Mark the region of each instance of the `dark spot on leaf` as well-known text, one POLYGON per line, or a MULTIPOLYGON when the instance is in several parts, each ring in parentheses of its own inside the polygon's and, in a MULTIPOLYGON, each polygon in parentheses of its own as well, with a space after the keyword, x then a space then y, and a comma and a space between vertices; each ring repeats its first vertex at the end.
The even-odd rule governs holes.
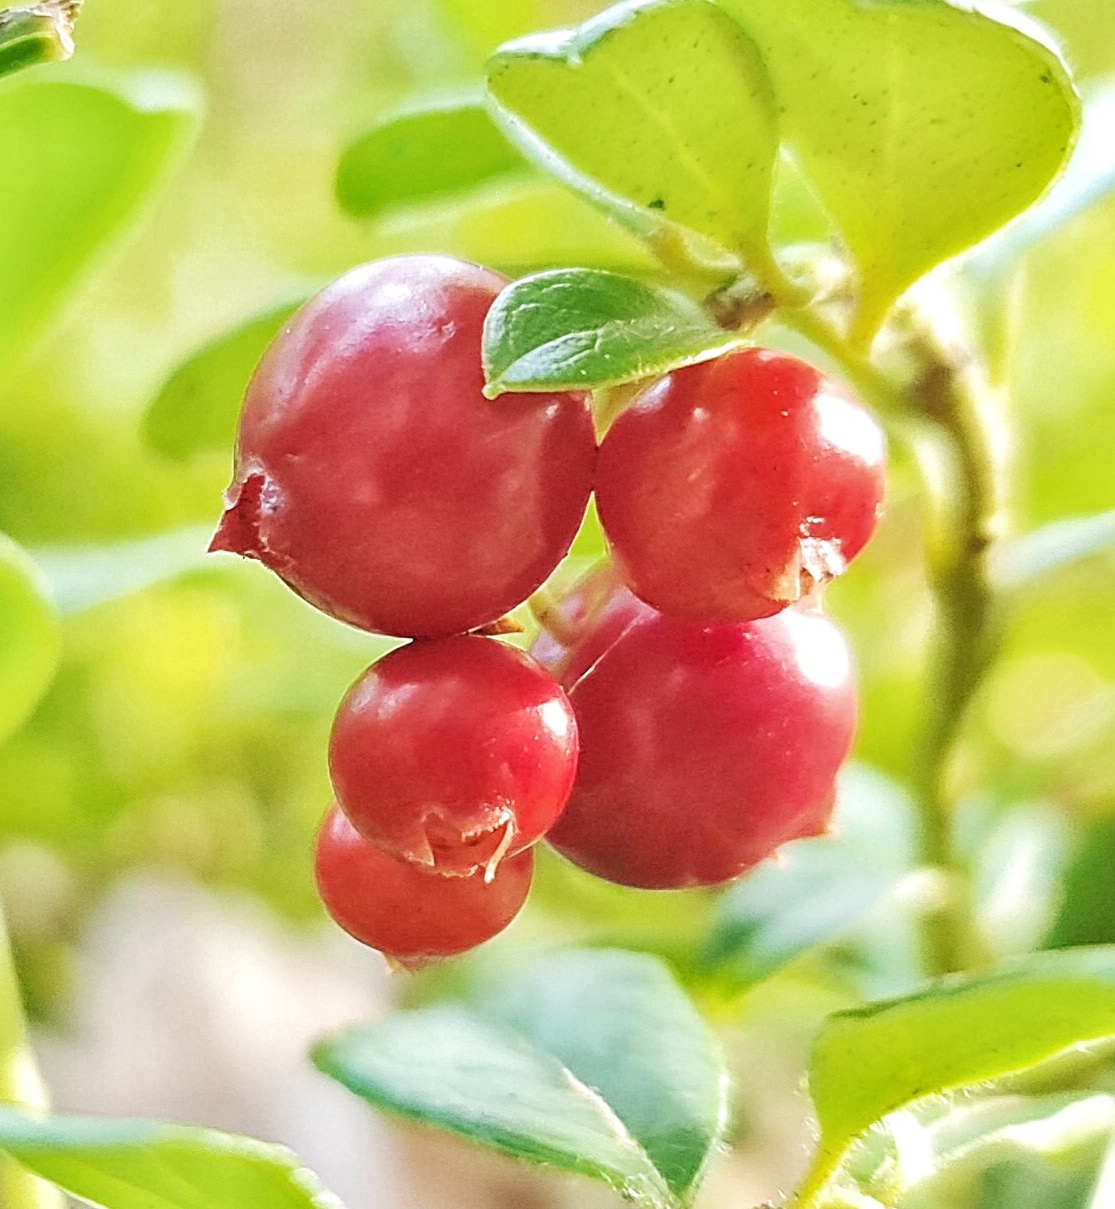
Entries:
POLYGON ((660 197, 653 200, 649 203, 649 208, 657 210, 663 210, 665 207, 665 200, 660 197))

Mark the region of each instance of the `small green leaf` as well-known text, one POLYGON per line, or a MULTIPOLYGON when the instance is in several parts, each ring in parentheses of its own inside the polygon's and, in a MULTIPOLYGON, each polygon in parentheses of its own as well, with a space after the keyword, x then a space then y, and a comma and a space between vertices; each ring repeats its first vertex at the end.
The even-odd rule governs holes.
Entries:
POLYGON ((28 1169, 60 1186, 65 1192, 101 1209, 243 1209, 258 1206, 268 1209, 344 1209, 286 1149, 243 1137, 206 1130, 135 1121, 60 1116, 34 1120, 11 1108, 0 1106, 0 1148, 28 1169))
POLYGON ((479 101, 462 99, 416 108, 385 118, 345 150, 339 163, 336 187, 338 202, 347 213, 358 218, 371 218, 394 206, 416 203, 458 192, 526 167, 521 155, 510 144, 479 101))
POLYGON ((817 946, 840 938, 888 895, 911 868, 913 824, 912 805, 903 791, 880 774, 852 765, 841 774, 832 836, 796 841, 780 849, 776 860, 768 861, 729 888, 721 898, 713 926, 700 959, 702 970, 715 972, 738 992, 773 975, 790 961, 817 946))
POLYGON ((287 320, 305 299, 301 298, 255 316, 203 346, 178 367, 167 380, 144 417, 143 433, 150 446, 168 459, 181 462, 200 452, 232 449, 245 390, 259 359, 287 320))
POLYGON ((773 82, 784 135, 834 221, 861 273, 861 293, 856 335, 870 338, 895 299, 930 268, 985 238, 1036 200, 1057 174, 1072 147, 1079 105, 1059 54, 1021 28, 1022 18, 1009 13, 1010 25, 944 0, 798 0, 717 0, 761 49, 773 82))
POLYGON ((396 1015, 379 1024, 352 1029, 315 1049, 314 1061, 320 1069, 375 1106, 409 1119, 442 1128, 504 1153, 602 1180, 637 1202, 659 1209, 673 1205, 673 1198, 646 1153, 633 1140, 606 1104, 556 1059, 515 1034, 461 1009, 441 1007, 396 1015))
POLYGON ((809 1072, 810 1088, 820 1124, 821 1142, 813 1169, 799 1196, 806 1203, 832 1178, 855 1141, 887 1115, 924 1098, 1015 1074, 1081 1044, 1115 1038, 1115 948, 1100 947, 1036 954, 1003 966, 988 974, 950 977, 915 995, 829 1016, 814 1045, 809 1072))
POLYGON ((731 252, 766 263, 768 218, 773 167, 778 148, 775 111, 766 70, 756 48, 737 25, 706 0, 633 0, 612 6, 577 29, 527 38, 503 46, 490 61, 487 84, 499 121, 525 154, 647 238, 661 236, 668 222, 704 236, 731 252))
POLYGON ((186 527, 153 536, 115 543, 41 547, 32 551, 33 560, 43 575, 47 592, 61 615, 69 615, 113 601, 203 566, 215 521, 213 525, 186 527))
POLYGON ((49 79, 21 79, 0 90, 0 266, 0 366, 21 353, 64 296, 109 241, 134 220, 151 193, 181 157, 196 123, 197 98, 177 77, 147 75, 115 88, 49 79))
POLYGON ((993 571, 996 585, 1003 590, 1018 590, 1029 586, 1047 575, 1086 559, 1115 549, 1115 509, 1108 512, 1054 522, 1005 544, 999 552, 993 571))
POLYGON ((483 353, 488 385, 485 391, 492 398, 503 392, 592 388, 634 381, 717 356, 743 341, 717 326, 702 308, 681 294, 609 272, 585 269, 559 269, 518 280, 504 290, 490 309, 484 325, 483 353))
POLYGON ((22 723, 37 703, 53 676, 60 652, 60 631, 56 615, 49 602, 41 575, 26 554, 0 533, 0 743, 22 723))
POLYGON ((727 1118, 727 1077, 718 1042, 664 965, 654 957, 616 950, 580 950, 541 959, 500 984, 483 1001, 481 1010, 495 1021, 510 1028, 562 1063, 578 1080, 598 1092, 650 1158, 675 1196, 682 1202, 692 1199, 710 1158, 722 1140, 727 1118))
POLYGON ((1098 819, 1085 829, 1079 838, 1060 879, 1060 907, 1042 947, 1053 949, 1079 945, 1115 944, 1115 903, 1111 891, 1111 872, 1115 867, 1115 819, 1108 817, 1098 819))
POLYGON ((77 5, 71 1, 62 0, 27 7, 6 9, 0 13, 0 76, 39 64, 68 59, 74 53, 73 26, 77 5))

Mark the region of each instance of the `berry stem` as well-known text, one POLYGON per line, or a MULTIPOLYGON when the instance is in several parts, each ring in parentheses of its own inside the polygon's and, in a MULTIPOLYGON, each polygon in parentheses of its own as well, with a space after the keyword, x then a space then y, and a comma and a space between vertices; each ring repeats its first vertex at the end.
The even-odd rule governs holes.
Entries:
MULTIPOLYGON (((0 1103, 14 1105, 36 1113, 47 1109, 46 1093, 30 1048, 20 991, 2 909, 0 905, 0 1103)), ((63 1209, 64 1202, 61 1193, 51 1184, 38 1178, 0 1153, 0 1203, 7 1209, 63 1209)))

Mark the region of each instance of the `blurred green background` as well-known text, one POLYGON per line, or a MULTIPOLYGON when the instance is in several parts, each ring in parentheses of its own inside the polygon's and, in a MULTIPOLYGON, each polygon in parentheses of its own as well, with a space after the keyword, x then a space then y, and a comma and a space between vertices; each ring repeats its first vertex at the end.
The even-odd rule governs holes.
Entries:
MULTIPOLYGON (((32 1012, 57 1023, 71 1010, 75 952, 90 914, 120 877, 134 870, 168 870, 213 886, 248 889, 302 930, 321 926, 309 859, 312 832, 330 796, 323 752, 332 712, 347 685, 387 644, 321 618, 257 565, 200 556, 230 472, 230 449, 171 459, 150 447, 143 419, 168 376, 201 345, 247 319, 298 298, 360 261, 403 250, 447 251, 512 271, 566 263, 650 270, 644 251, 578 201, 525 175, 362 223, 344 216, 333 195, 339 153, 385 112, 428 94, 476 87, 486 53, 508 36, 577 21, 600 5, 582 0, 88 0, 77 29, 77 59, 3 82, 0 107, 40 80, 122 81, 141 71, 197 98, 199 125, 151 196, 51 304, 28 320, 0 367, 0 529, 33 554, 67 604, 109 597, 65 616, 58 674, 37 709, 0 749, 0 886, 32 1012)), ((1030 587, 1004 622, 1004 652, 980 695, 954 772, 966 798, 964 821, 992 948, 1003 953, 1035 944, 1115 940, 1115 556, 1085 560, 1030 587)), ((1115 507, 1115 200, 1095 207, 1030 253, 1016 280, 1009 413, 1014 530, 1115 507)), ((857 649, 864 691, 857 759, 900 783, 908 775, 930 612, 920 549, 922 522, 917 476, 897 443, 888 517, 871 548, 828 597, 857 649)), ((434 995, 518 948, 582 938, 662 951, 709 1005, 734 1013, 732 989, 701 975, 695 955, 714 897, 616 892, 548 859, 522 922, 474 960, 410 983, 410 997, 434 995)), ((903 937, 873 925, 858 942, 796 966, 762 991, 750 1013, 780 1019, 786 1035, 809 1030, 786 1006, 804 979, 830 1007, 858 989, 902 989, 912 976, 903 937)), ((1106 0, 1040 0, 1024 8, 1055 31, 1086 90, 1115 72, 1115 7, 1106 0)), ((36 215, 0 201, 0 219, 16 236, 0 244, 0 281, 35 255, 36 215)), ((33 173, 34 142, 6 163, 33 173)), ((587 557, 599 544, 590 530, 577 548, 587 557)))

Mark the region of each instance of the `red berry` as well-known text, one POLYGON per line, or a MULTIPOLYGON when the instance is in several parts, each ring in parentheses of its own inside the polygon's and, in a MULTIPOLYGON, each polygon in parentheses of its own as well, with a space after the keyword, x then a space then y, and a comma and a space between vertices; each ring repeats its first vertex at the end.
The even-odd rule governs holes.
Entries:
POLYGON ((696 626, 652 613, 636 619, 569 690, 581 735, 581 762, 568 807, 547 838, 559 852, 590 872, 615 882, 646 889, 718 884, 744 873, 788 840, 824 830, 831 812, 833 780, 849 749, 855 727, 856 691, 848 649, 838 628, 823 615, 792 607, 771 618, 730 626, 696 626))
POLYGON ((493 870, 500 860, 531 845, 550 828, 567 801, 578 761, 577 727, 567 697, 551 675, 524 653, 488 637, 463 636, 413 643, 397 649, 369 668, 347 693, 337 713, 329 745, 329 767, 338 802, 363 836, 392 855, 446 873, 469 873, 482 865, 493 870))
POLYGON ((482 395, 481 332, 485 314, 506 280, 492 271, 440 256, 390 258, 352 270, 308 303, 277 336, 252 378, 241 415, 234 480, 226 494, 227 510, 210 547, 261 560, 314 606, 360 628, 403 636, 440 636, 482 627, 521 603, 550 573, 572 543, 587 503, 597 454, 588 394, 515 394, 491 402, 482 395))
POLYGON ((318 835, 315 858, 315 873, 319 893, 330 916, 353 937, 407 965, 419 965, 430 959, 460 953, 496 935, 513 920, 527 898, 532 876, 534 854, 528 850, 506 861, 489 881, 481 871, 467 877, 438 877, 409 862, 395 860, 362 838, 335 803, 326 815, 318 835))
POLYGON ((674 618, 729 624, 772 615, 840 572, 869 539, 880 515, 884 490, 885 446, 881 429, 869 411, 846 390, 797 358, 763 349, 745 349, 671 373, 645 390, 614 422, 601 446, 596 491, 601 521, 620 572, 638 596, 674 618))

